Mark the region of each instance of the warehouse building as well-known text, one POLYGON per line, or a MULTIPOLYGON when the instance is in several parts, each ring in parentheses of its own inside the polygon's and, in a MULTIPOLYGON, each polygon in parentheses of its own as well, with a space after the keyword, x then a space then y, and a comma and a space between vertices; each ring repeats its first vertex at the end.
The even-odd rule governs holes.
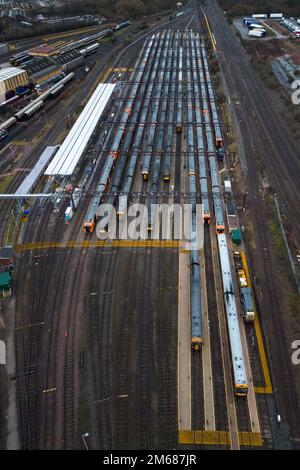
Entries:
POLYGON ((38 84, 48 80, 62 72, 62 68, 59 64, 55 63, 48 58, 42 58, 44 59, 39 59, 32 62, 28 64, 23 66, 27 73, 31 82, 35 84, 38 84))
POLYGON ((0 69, 0 97, 2 100, 6 96, 7 92, 14 91, 18 87, 23 85, 28 85, 29 81, 27 71, 22 69, 14 67, 9 67, 0 69))
POLYGON ((35 84, 40 84, 45 82, 49 80, 63 72, 67 74, 84 64, 84 56, 77 51, 70 51, 63 54, 57 54, 51 57, 47 58, 37 58, 23 65, 23 68, 27 71, 30 81, 35 84))
POLYGON ((63 54, 59 55, 52 56, 50 60, 54 63, 61 67, 62 71, 67 74, 83 64, 84 62, 84 56, 80 53, 79 52, 74 50, 75 51, 70 51, 63 54))
POLYGON ((31 56, 36 57, 49 57, 58 53, 59 51, 57 47, 55 47, 45 44, 38 46, 32 48, 28 50, 28 54, 31 56))

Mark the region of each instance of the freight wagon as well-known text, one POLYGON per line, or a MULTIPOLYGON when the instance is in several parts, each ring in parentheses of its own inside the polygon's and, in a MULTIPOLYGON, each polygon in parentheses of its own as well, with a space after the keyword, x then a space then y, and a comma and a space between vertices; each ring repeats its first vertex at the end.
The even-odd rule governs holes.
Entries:
POLYGON ((252 300, 251 289, 248 287, 244 287, 240 289, 241 298, 242 308, 243 317, 246 322, 250 322, 254 321, 254 309, 252 300))

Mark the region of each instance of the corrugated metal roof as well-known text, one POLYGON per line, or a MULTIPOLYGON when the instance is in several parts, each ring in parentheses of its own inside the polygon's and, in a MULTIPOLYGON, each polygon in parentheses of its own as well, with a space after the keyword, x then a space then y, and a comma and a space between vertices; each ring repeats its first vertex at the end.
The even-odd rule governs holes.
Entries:
POLYGON ((24 64, 24 68, 28 73, 30 75, 37 73, 49 68, 55 68, 55 67, 52 61, 51 61, 47 58, 43 58, 43 59, 31 61, 30 65, 29 63, 28 65, 24 64))
POLYGON ((59 64, 64 64, 72 61, 82 57, 82 55, 77 51, 70 51, 60 55, 53 55, 51 58, 52 61, 59 64))
POLYGON ((19 75, 24 72, 24 70, 19 68, 13 67, 10 67, 6 68, 0 69, 0 82, 1 82, 5 81, 11 78, 19 75))
POLYGON ((87 145, 90 138, 111 96, 115 87, 115 84, 108 84, 100 83, 97 88, 74 125, 47 169, 45 173, 47 175, 59 175, 64 176, 72 174, 87 145))
POLYGON ((18 189, 15 194, 28 194, 44 170, 49 161, 53 156, 56 152, 59 146, 48 146, 44 151, 36 164, 32 170, 27 176, 22 183, 18 189))

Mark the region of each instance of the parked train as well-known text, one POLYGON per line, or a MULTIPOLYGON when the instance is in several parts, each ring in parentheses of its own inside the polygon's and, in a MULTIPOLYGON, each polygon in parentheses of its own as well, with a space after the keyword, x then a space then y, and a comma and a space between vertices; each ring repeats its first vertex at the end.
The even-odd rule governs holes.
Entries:
POLYGON ((155 221, 158 219, 156 214, 154 205, 157 201, 157 195, 159 188, 159 181, 163 158, 164 144, 164 137, 165 129, 164 124, 166 121, 167 111, 168 105, 167 98, 169 90, 170 74, 168 67, 170 63, 170 56, 168 59, 168 50, 170 42, 171 32, 169 31, 165 36, 164 32, 161 36, 161 41, 159 44, 159 48, 164 44, 163 53, 158 55, 158 61, 154 63, 159 65, 154 67, 157 83, 158 81, 153 100, 151 122, 158 122, 158 114, 160 105, 161 105, 160 112, 159 125, 155 124, 150 125, 152 129, 150 142, 149 155, 153 154, 154 138, 154 133, 156 132, 157 139, 156 140, 155 153, 153 156, 154 160, 152 168, 150 195, 147 202, 148 210, 148 232, 152 231, 155 221))
MULTIPOLYGON (((192 226, 192 234, 197 234, 197 214, 196 210, 197 198, 196 155, 196 149, 194 145, 195 140, 194 119, 194 112, 197 102, 198 95, 194 95, 198 85, 192 79, 192 70, 195 64, 195 50, 190 51, 187 38, 184 38, 187 57, 186 58, 188 68, 186 72, 187 78, 187 139, 188 161, 189 188, 190 196, 190 203, 192 207, 192 218, 191 222, 192 226)), ((192 350, 196 351, 201 349, 203 344, 202 333, 202 319, 201 296, 201 278, 199 258, 199 250, 196 243, 191 246, 190 255, 190 306, 191 328, 191 344, 192 350)), ((180 48, 179 59, 179 84, 182 79, 180 72, 182 72, 182 51, 180 48)), ((182 117, 182 102, 179 106, 179 121, 182 117)))
POLYGON ((51 97, 55 96, 56 92, 61 91, 61 86, 63 86, 69 81, 74 78, 75 74, 74 73, 70 73, 49 89, 27 105, 19 111, 15 113, 13 117, 10 118, 6 121, 0 124, 0 130, 6 130, 13 126, 16 122, 24 118, 26 119, 39 110, 44 104, 44 100, 50 96, 51 97))
MULTIPOLYGON (((130 193, 137 164, 140 148, 145 131, 145 125, 147 117, 150 112, 151 93, 148 92, 153 89, 153 82, 149 81, 150 73, 150 68, 145 69, 147 64, 154 56, 157 45, 157 41, 153 35, 148 44, 148 46, 145 52, 143 62, 139 65, 137 70, 136 81, 140 82, 143 77, 143 80, 140 91, 141 96, 146 95, 145 100, 141 111, 141 115, 139 121, 140 122, 136 133, 130 154, 130 160, 126 171, 123 185, 121 190, 124 195, 120 196, 117 213, 120 218, 123 217, 127 207, 128 201, 128 194, 130 193), (147 87, 147 93, 145 93, 147 87)), ((138 100, 135 106, 138 110, 142 105, 142 101, 138 100)))
MULTIPOLYGON (((152 124, 149 126, 148 131, 146 144, 145 151, 145 155, 142 162, 142 176, 143 180, 148 180, 149 178, 151 162, 152 160, 153 146, 156 130, 156 122, 157 122, 160 105, 160 98, 162 90, 162 82, 158 84, 158 93, 156 99, 152 101, 152 111, 150 120, 152 124)), ((154 66, 150 76, 150 86, 147 90, 146 97, 147 102, 146 103, 149 107, 151 102, 152 96, 152 92, 154 87, 154 83, 159 65, 160 61, 160 53, 165 36, 165 33, 163 33, 159 41, 158 46, 158 51, 154 61, 154 66)))
MULTIPOLYGON (((215 219, 216 233, 224 233, 225 229, 225 224, 222 206, 222 199, 219 178, 219 174, 216 153, 216 146, 220 145, 220 141, 215 138, 213 132, 216 127, 216 116, 212 115, 213 124, 212 126, 209 108, 214 101, 213 95, 209 95, 207 90, 213 90, 209 85, 211 81, 209 73, 207 61, 204 60, 206 56, 204 45, 200 43, 199 36, 197 36, 195 42, 196 48, 196 54, 199 71, 200 86, 201 90, 203 115, 205 133, 207 145, 209 167, 210 171, 211 181, 213 196, 213 202, 215 219), (207 89, 205 84, 205 83, 207 83, 207 89)), ((209 223, 210 219, 208 201, 204 199, 206 206, 205 218, 209 223)), ((205 186, 206 179, 204 175, 205 162, 202 158, 202 166, 201 166, 203 173, 203 186, 205 186)), ((198 128, 198 134, 201 134, 201 130, 198 128)), ((202 118, 198 117, 199 121, 202 118)), ((215 135, 219 135, 216 132, 215 135)))
POLYGON ((89 44, 107 37, 111 37, 113 34, 113 30, 111 29, 107 29, 102 31, 101 31, 85 38, 79 40, 66 45, 61 48, 60 51, 62 53, 68 52, 76 49, 83 48, 89 44))
POLYGON ((131 25, 133 23, 129 20, 125 21, 116 25, 113 29, 114 32, 118 31, 127 27, 131 25))
POLYGON ((83 226, 84 232, 91 234, 93 233, 99 217, 98 214, 98 207, 103 202, 103 198, 107 189, 115 163, 120 154, 120 149, 123 141, 124 135, 129 118, 134 107, 135 99, 138 92, 140 82, 144 73, 144 70, 146 66, 147 58, 142 62, 142 66, 135 73, 134 83, 131 89, 130 94, 125 106, 125 109, 122 115, 119 127, 114 137, 109 154, 104 167, 102 171, 98 186, 95 194, 88 209, 83 226))
MULTIPOLYGON (((246 396, 248 392, 248 384, 239 326, 239 322, 230 263, 226 237, 224 233, 225 229, 224 216, 221 201, 221 193, 218 174, 218 169, 216 155, 216 149, 222 145, 222 137, 218 116, 214 113, 212 108, 216 108, 213 90, 212 88, 204 44, 200 44, 199 35, 196 35, 195 46, 199 71, 203 111, 208 110, 203 115, 205 133, 207 145, 209 166, 212 185, 216 229, 218 242, 219 255, 222 279, 224 302, 226 314, 232 365, 234 384, 234 388, 236 396, 246 396), (209 107, 211 110, 211 117, 210 119, 209 107)), ((203 172, 205 167, 203 162, 199 159, 203 166, 203 172)), ((199 146, 201 156, 202 150, 201 145, 199 146)), ((198 126, 202 121, 196 121, 198 126)), ((198 131, 201 137, 201 132, 198 131)))
MULTIPOLYGON (((169 102, 170 102, 167 122, 168 122, 166 134, 163 169, 163 179, 166 183, 170 181, 171 163, 173 144, 173 123, 175 118, 176 100, 176 86, 177 74, 176 65, 178 60, 179 46, 179 31, 177 31, 175 35, 174 45, 173 50, 173 68, 171 74, 171 81, 169 93, 169 102)), ((171 69, 172 64, 169 60, 168 69, 171 69)))
POLYGON ((86 216, 85 221, 83 226, 85 231, 90 234, 94 232, 96 221, 97 223, 98 217, 97 210, 99 205, 102 201, 104 195, 107 189, 111 174, 117 155, 110 153, 107 159, 104 167, 102 171, 99 183, 97 187, 95 196, 93 198, 86 216))
MULTIPOLYGON (((116 168, 110 191, 112 193, 118 192, 121 188, 121 183, 126 166, 129 153, 130 153, 136 149, 138 143, 134 138, 135 131, 139 120, 139 115, 143 104, 143 109, 140 121, 146 122, 147 111, 148 111, 141 99, 136 99, 130 115, 130 123, 127 127, 127 131, 122 142, 122 151, 119 152, 118 160, 116 164, 116 168)), ((109 205, 104 218, 99 222, 100 226, 99 228, 100 232, 106 232, 107 224, 110 219, 112 208, 117 197, 113 194, 107 198, 106 203, 109 205)), ((126 175, 129 185, 131 184, 134 173, 133 169, 134 169, 136 162, 135 156, 130 163, 126 175)), ((126 195, 123 199, 124 206, 119 205, 117 212, 120 219, 122 218, 127 206, 127 198, 126 195)), ((138 130, 139 137, 143 133, 143 129, 139 126, 138 130)), ((125 193, 129 192, 130 188, 122 188, 125 193)), ((140 91, 140 95, 147 87, 144 85, 140 91)), ((145 72, 145 78, 149 76, 149 72, 145 72)), ((155 192, 155 186, 152 184, 152 191, 155 192)), ((142 77, 139 70, 138 75, 142 77)), ((159 173, 156 178, 159 179, 159 173)))
POLYGON ((12 56, 10 60, 10 63, 15 66, 18 66, 25 62, 26 62, 32 59, 32 58, 33 57, 29 56, 28 51, 23 51, 12 56))
POLYGON ((246 322, 250 322, 254 321, 255 315, 255 311, 253 302, 252 297, 252 293, 251 288, 248 284, 248 281, 243 262, 240 252, 234 252, 233 255, 235 265, 237 274, 240 293, 240 297, 242 306, 242 311, 243 317, 246 322))
POLYGON ((238 396, 246 396, 248 392, 248 387, 244 356, 242 347, 240 330, 234 290, 230 263, 226 238, 225 234, 217 234, 218 242, 220 260, 224 299, 227 322, 231 355, 231 359, 233 371, 234 384, 235 394, 238 396))
POLYGON ((79 53, 85 56, 89 55, 96 52, 97 50, 100 46, 99 42, 92 44, 83 49, 79 50, 79 53))
POLYGON ((244 318, 246 322, 253 322, 255 316, 253 303, 252 298, 251 288, 249 287, 244 287, 240 289, 240 290, 243 318, 244 318))

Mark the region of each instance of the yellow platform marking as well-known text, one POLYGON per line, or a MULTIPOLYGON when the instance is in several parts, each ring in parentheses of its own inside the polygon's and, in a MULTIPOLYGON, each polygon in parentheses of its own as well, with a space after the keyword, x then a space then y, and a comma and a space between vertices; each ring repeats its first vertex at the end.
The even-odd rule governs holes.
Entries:
POLYGON ((100 247, 127 248, 135 247, 140 248, 179 248, 179 242, 175 241, 153 240, 139 240, 135 241, 125 240, 115 240, 108 242, 100 240, 94 241, 86 241, 76 242, 75 240, 71 240, 65 243, 61 242, 36 242, 32 243, 18 244, 14 247, 16 252, 31 251, 44 249, 59 248, 96 248, 100 247))
POLYGON ((24 146, 28 144, 30 142, 26 141, 12 141, 11 144, 13 145, 20 146, 24 146))
MULTIPOLYGON (((270 376, 265 349, 263 344, 263 340, 261 330, 259 323, 257 310, 256 307, 255 302, 253 302, 255 316, 254 319, 254 324, 258 345, 263 371, 265 382, 265 387, 254 387, 255 393, 260 393, 267 394, 273 393, 270 376)), ((241 255, 243 264, 248 284, 252 291, 252 286, 246 256, 244 251, 241 251, 241 255)))
POLYGON ((258 447, 263 445, 263 440, 260 433, 250 432, 239 432, 239 435, 240 445, 245 446, 253 446, 258 447))
POLYGON ((109 75, 112 71, 112 68, 108 68, 105 73, 102 79, 102 82, 105 82, 107 79, 109 75))
POLYGON ((119 67, 115 68, 111 71, 116 72, 134 72, 135 69, 133 68, 124 68, 119 67))
MULTIPOLYGON (((230 432, 226 431, 216 431, 194 430, 180 430, 179 433, 179 444, 188 445, 216 445, 231 446, 230 432)), ((260 433, 244 432, 239 432, 239 440, 241 446, 250 446, 259 447, 263 445, 263 441, 260 433)))
POLYGON ((202 10, 206 23, 210 37, 212 45, 214 51, 216 51, 216 47, 214 39, 209 23, 208 19, 203 9, 202 10))

